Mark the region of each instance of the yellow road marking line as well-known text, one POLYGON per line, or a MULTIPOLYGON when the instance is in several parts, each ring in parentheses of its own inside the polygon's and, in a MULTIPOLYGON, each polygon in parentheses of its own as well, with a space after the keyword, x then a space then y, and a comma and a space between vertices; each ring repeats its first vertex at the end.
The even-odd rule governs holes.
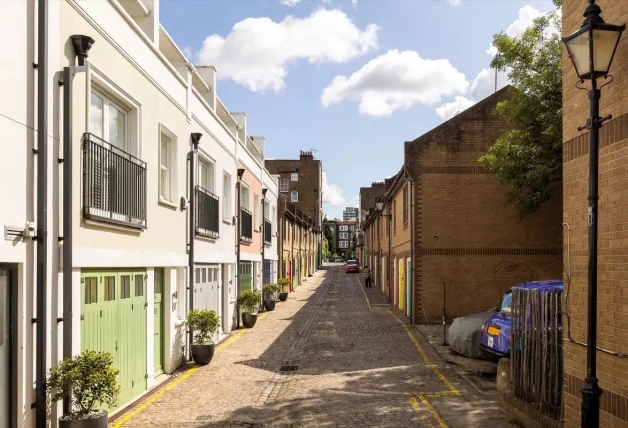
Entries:
MULTIPOLYGON (((160 391, 156 393, 132 411, 122 417, 113 424, 111 428, 120 428, 122 425, 142 412, 149 406, 182 382, 189 377, 201 367, 199 366, 194 366, 179 377, 171 382, 164 388, 160 391)), ((216 353, 231 345, 233 343, 247 331, 246 329, 241 329, 231 338, 217 345, 215 352, 216 353)), ((269 314, 266 311, 257 318, 262 319, 269 314)))
POLYGON ((360 286, 360 288, 363 294, 366 301, 368 307, 370 312, 372 309, 372 307, 364 289, 364 287, 358 275, 357 279, 360 286))
POLYGON ((417 397, 421 402, 426 409, 436 421, 440 428, 449 428, 449 426, 440 415, 423 394, 417 394, 417 397))
POLYGON ((461 395, 460 391, 443 375, 435 364, 433 364, 419 343, 405 323, 392 313, 392 312, 389 308, 388 312, 404 329, 406 333, 413 343, 415 347, 423 359, 426 364, 435 374, 448 388, 450 392, 454 395, 461 395))

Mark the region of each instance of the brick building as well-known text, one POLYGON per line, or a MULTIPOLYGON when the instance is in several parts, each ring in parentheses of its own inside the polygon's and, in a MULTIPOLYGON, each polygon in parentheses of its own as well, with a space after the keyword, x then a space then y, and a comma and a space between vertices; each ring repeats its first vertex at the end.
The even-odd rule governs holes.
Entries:
MULTIPOLYGON (((315 159, 311 151, 301 151, 298 160, 265 160, 265 167, 271 174, 279 176, 279 191, 288 198, 287 202, 293 204, 306 215, 312 217, 316 230, 322 230, 323 205, 322 182, 322 161, 315 159)), ((320 266, 322 262, 322 237, 319 233, 317 240, 317 250, 316 265, 320 266)))
POLYGON ((405 166, 410 178, 414 205, 414 248, 412 278, 414 285, 415 323, 442 318, 444 289, 446 289, 446 314, 448 318, 484 311, 495 305, 506 290, 517 283, 562 277, 562 230, 561 223, 562 201, 560 196, 553 198, 536 213, 521 220, 515 207, 506 203, 506 192, 495 176, 479 165, 478 160, 509 126, 496 112, 496 104, 508 98, 510 88, 506 87, 413 141, 405 143, 405 166))
POLYGON ((277 230, 279 277, 291 279, 293 288, 301 284, 304 278, 311 276, 316 271, 319 246, 320 229, 315 225, 312 217, 306 215, 293 204, 288 203, 286 195, 281 195, 278 199, 278 232, 277 230))
MULTIPOLYGON (((601 117, 612 113, 613 119, 605 123, 600 131, 599 168, 598 306, 597 375, 602 389, 600 427, 627 427, 628 421, 628 360, 625 356, 628 352, 628 296, 626 285, 628 278, 628 252, 626 245, 628 234, 628 121, 628 35, 625 31, 620 40, 610 72, 615 80, 603 89, 600 104, 601 117)), ((576 89, 577 75, 563 48, 563 191, 564 251, 569 254, 570 265, 566 265, 565 282, 566 290, 563 301, 564 372, 564 427, 580 426, 581 387, 586 375, 586 348, 574 342, 586 343, 587 309, 588 229, 587 223, 589 150, 587 132, 577 130, 589 117, 589 103, 586 92, 576 89)), ((581 27, 586 1, 564 0, 563 5, 563 35, 569 35, 581 27)), ((597 4, 602 8, 602 16, 607 23, 623 25, 628 20, 628 1, 598 0, 597 4)), ((581 86, 590 87, 588 81, 581 86)))
POLYGON ((348 258, 358 256, 352 252, 353 244, 356 238, 357 223, 354 219, 350 221, 336 221, 335 224, 336 254, 348 258))

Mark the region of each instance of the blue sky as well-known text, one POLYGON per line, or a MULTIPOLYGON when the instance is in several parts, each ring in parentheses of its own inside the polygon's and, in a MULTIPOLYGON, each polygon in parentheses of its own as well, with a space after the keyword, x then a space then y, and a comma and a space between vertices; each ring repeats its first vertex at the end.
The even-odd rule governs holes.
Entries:
MULTIPOLYGON (((494 74, 487 69, 492 56, 488 51, 493 34, 502 31, 516 36, 536 15, 554 9, 551 1, 486 0, 415 0, 409 1, 348 0, 162 0, 160 15, 164 27, 195 64, 218 66, 218 94, 229 110, 248 113, 248 134, 266 137, 266 156, 270 158, 297 158, 300 150, 316 149, 315 156, 322 160, 327 182, 324 191, 326 215, 340 218, 344 206, 356 206, 359 188, 394 174, 402 166, 404 141, 412 140, 492 92, 494 74)), ((499 76, 499 87, 507 82, 506 76, 499 76)))

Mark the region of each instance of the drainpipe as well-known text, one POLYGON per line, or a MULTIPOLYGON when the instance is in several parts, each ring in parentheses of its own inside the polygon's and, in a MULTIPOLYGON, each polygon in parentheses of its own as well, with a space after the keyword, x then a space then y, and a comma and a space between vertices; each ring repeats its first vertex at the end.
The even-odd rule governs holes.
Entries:
POLYGON ((412 300, 411 305, 411 324, 414 325, 415 323, 415 287, 413 279, 414 269, 414 237, 413 232, 414 210, 413 183, 413 181, 406 170, 406 178, 409 183, 410 189, 410 238, 411 248, 410 252, 411 264, 411 272, 410 283, 412 288, 411 291, 411 296, 412 300))
POLYGON ((294 247, 295 231, 296 217, 295 220, 292 225, 291 242, 292 251, 291 252, 291 291, 294 291, 294 271, 295 273, 294 264, 294 259, 295 261, 294 252, 294 247))
MULTIPOLYGON (((64 359, 72 357, 72 320, 73 316, 72 309, 72 303, 73 237, 72 233, 73 213, 72 205, 73 193, 72 179, 73 169, 72 149, 73 111, 72 105, 73 89, 73 79, 76 73, 86 71, 85 60, 91 47, 95 41, 91 37, 82 35, 73 35, 71 38, 75 53, 78 58, 78 66, 64 67, 62 81, 58 83, 63 87, 63 239, 63 350, 62 355, 64 359)), ((63 403, 63 413, 70 413, 70 396, 65 396, 63 403)))
POLYGON ((35 374, 36 384, 35 398, 36 412, 35 420, 36 428, 45 428, 47 412, 45 387, 46 367, 47 295, 47 259, 48 255, 47 246, 48 241, 47 218, 47 192, 48 188, 47 175, 47 146, 48 124, 48 51, 48 42, 47 38, 48 28, 48 9, 47 0, 38 0, 38 21, 37 26, 38 42, 38 55, 36 68, 38 72, 37 81, 37 180, 36 194, 37 206, 36 216, 37 220, 36 279, 36 316, 33 320, 36 324, 36 370, 35 374))
POLYGON ((241 280, 239 272, 239 268, 241 255, 241 238, 242 234, 241 221, 241 199, 240 194, 242 177, 244 173, 244 168, 237 168, 237 175, 236 189, 237 197, 237 217, 236 240, 237 244, 236 259, 236 297, 237 295, 236 306, 237 315, 236 324, 236 329, 240 329, 240 308, 239 299, 241 280))
MULTIPOLYGON (((268 189, 262 188, 261 208, 262 214, 262 235, 261 244, 262 266, 262 288, 263 290, 264 278, 264 267, 265 245, 265 232, 266 228, 265 221, 265 196, 268 189)), ((264 309, 263 300, 264 298, 262 290, 261 307, 261 311, 265 310, 264 309)))
MULTIPOLYGON (((192 149, 189 154, 189 159, 190 163, 189 170, 190 171, 189 180, 190 195, 189 200, 189 241, 188 282, 189 304, 188 310, 194 309, 194 260, 195 238, 196 214, 195 170, 195 166, 197 155, 199 142, 203 134, 199 133, 191 133, 192 149)), ((188 356, 191 361, 191 347, 193 343, 193 332, 190 328, 188 332, 189 352, 188 356)))
POLYGON ((392 284, 394 279, 393 274, 392 258, 391 249, 391 238, 392 216, 392 212, 389 204, 388 209, 388 263, 390 272, 389 291, 389 303, 391 304, 393 303, 392 294, 392 284))

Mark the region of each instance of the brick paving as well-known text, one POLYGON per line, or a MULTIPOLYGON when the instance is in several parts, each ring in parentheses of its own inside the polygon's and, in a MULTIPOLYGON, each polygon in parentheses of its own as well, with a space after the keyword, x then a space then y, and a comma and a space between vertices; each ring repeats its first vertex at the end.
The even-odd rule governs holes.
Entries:
POLYGON ((370 310, 356 275, 345 275, 343 267, 331 267, 310 278, 273 311, 258 321, 255 327, 234 338, 219 350, 210 365, 200 368, 189 377, 146 406, 139 402, 144 409, 127 420, 123 427, 305 427, 399 427, 506 426, 492 416, 488 419, 472 400, 466 398, 468 385, 452 370, 441 361, 435 352, 413 328, 408 328, 401 313, 393 313, 386 308, 370 310), (436 409, 449 402, 456 405, 449 409, 447 420, 436 409), (480 415, 483 423, 475 424, 468 418, 468 414, 480 415), (282 366, 292 366, 293 371, 281 372, 282 366))

